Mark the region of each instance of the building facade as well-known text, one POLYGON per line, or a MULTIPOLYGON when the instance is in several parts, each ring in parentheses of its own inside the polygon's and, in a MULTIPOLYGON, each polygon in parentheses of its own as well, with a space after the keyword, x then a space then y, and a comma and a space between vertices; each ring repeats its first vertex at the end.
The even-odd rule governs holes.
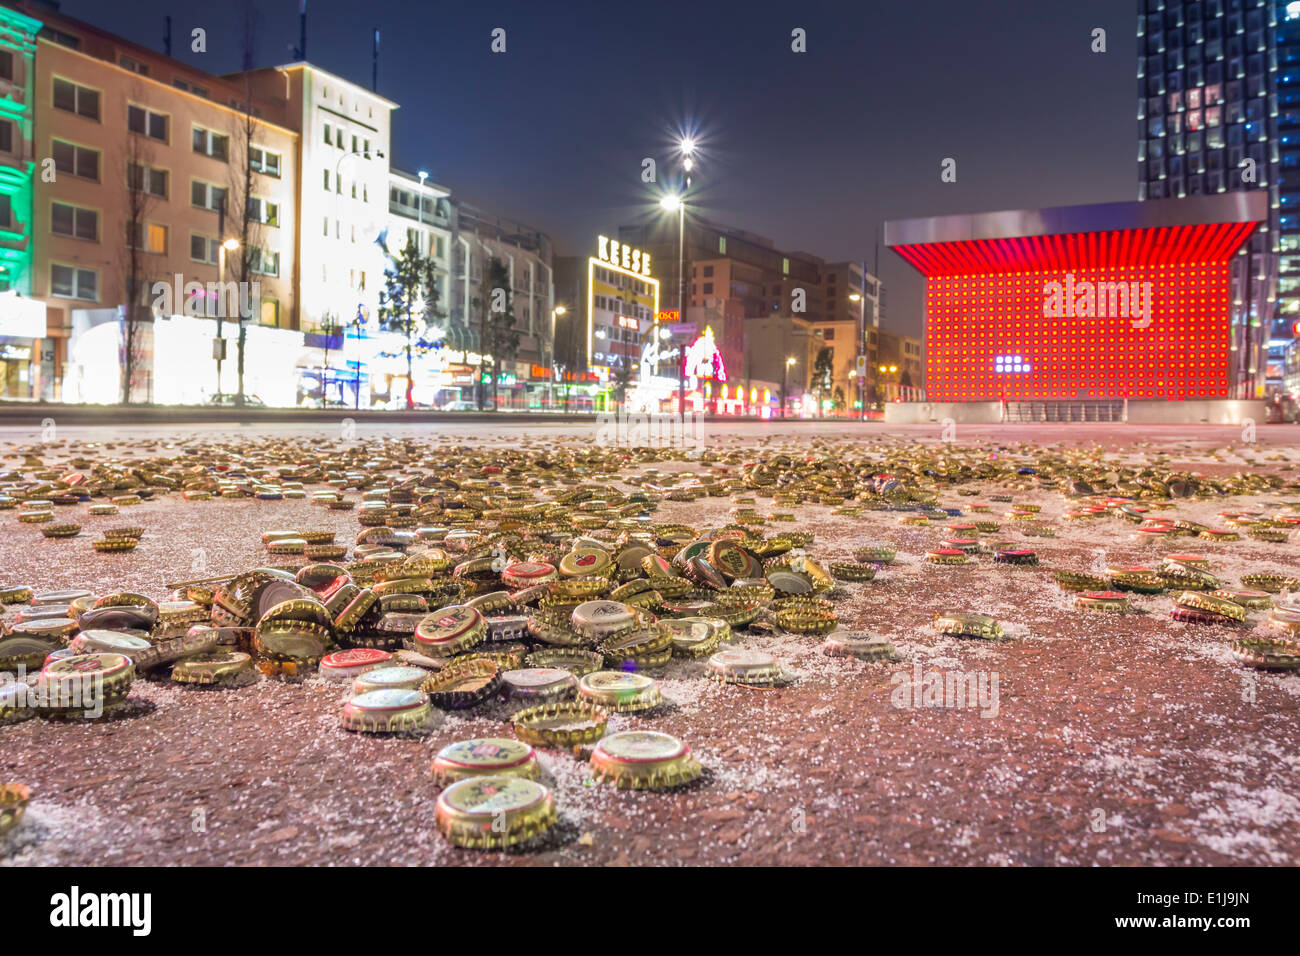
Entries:
POLYGON ((1248 369, 1242 399, 1282 387, 1283 356, 1300 318, 1300 222, 1294 212, 1300 200, 1300 6, 1291 0, 1138 0, 1138 198, 1145 201, 1260 190, 1268 199, 1268 217, 1231 265, 1233 298, 1247 304, 1232 334, 1238 350, 1260 355, 1254 367, 1248 369))
POLYGON ((6 8, 0 8, 0 399, 36 399, 52 388, 54 347, 47 335, 47 318, 43 303, 31 299, 34 244, 33 202, 34 192, 34 106, 36 37, 41 25, 40 20, 6 8))
POLYGON ((924 352, 927 402, 999 401, 1068 402, 1123 399, 1196 400, 1237 397, 1256 359, 1234 346, 1245 305, 1232 300, 1230 262, 1268 213, 1264 194, 1249 192, 1187 198, 920 219, 886 223, 885 242, 925 277, 926 317, 924 352))
MULTIPOLYGON (((296 270, 295 133, 275 120, 283 118, 276 104, 172 59, 41 7, 30 6, 44 18, 36 49, 34 84, 34 156, 42 170, 34 180, 32 297, 46 304, 49 329, 55 340, 51 388, 43 389, 43 398, 98 402, 118 393, 112 369, 104 368, 105 332, 87 338, 78 356, 69 347, 99 325, 116 322, 125 309, 141 310, 142 335, 133 399, 156 401, 204 400, 204 391, 177 369, 177 355, 155 342, 155 331, 171 341, 180 339, 156 328, 156 322, 218 312, 232 320, 222 334, 234 334, 240 312, 246 324, 286 330, 296 326, 297 304, 292 278, 296 270), (222 249, 222 241, 247 234, 250 264, 249 290, 236 301, 214 294, 207 284, 233 280, 236 270, 221 266, 243 252, 222 249), (248 228, 241 228, 240 196, 249 198, 248 228), (133 282, 139 292, 128 302, 127 288, 133 282)), ((227 362, 220 382, 222 392, 235 388, 236 362, 227 362)), ((212 358, 210 329, 207 343, 194 339, 192 360, 212 358)), ((219 390, 215 369, 207 393, 219 390)))

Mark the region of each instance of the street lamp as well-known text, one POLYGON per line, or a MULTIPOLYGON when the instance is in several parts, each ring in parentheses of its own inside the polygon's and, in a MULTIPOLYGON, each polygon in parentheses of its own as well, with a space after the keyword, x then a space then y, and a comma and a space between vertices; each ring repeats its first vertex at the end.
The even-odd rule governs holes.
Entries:
POLYGON ((788 372, 791 367, 796 364, 796 358, 793 356, 788 356, 783 367, 782 402, 782 419, 786 418, 787 414, 788 396, 788 372))
POLYGON ((223 320, 225 308, 222 298, 224 294, 224 280, 226 253, 236 251, 240 245, 238 240, 230 237, 219 244, 219 270, 217 312, 217 334, 214 349, 217 365, 218 382, 217 395, 221 396, 222 382, 222 365, 225 354, 225 344, 223 336, 223 320))
POLYGON ((864 355, 865 335, 865 316, 866 300, 862 294, 855 292, 848 295, 849 300, 859 304, 859 325, 857 337, 857 355, 864 372, 859 383, 860 399, 860 420, 865 422, 865 412, 866 408, 865 395, 866 378, 865 371, 865 363, 862 359, 864 355))
MULTIPOLYGON (((428 177, 428 172, 424 170, 420 170, 417 174, 420 181, 420 192, 417 196, 417 211, 418 223, 420 227, 417 245, 422 245, 423 241, 422 222, 423 200, 424 197, 423 192, 425 182, 428 177)), ((423 250, 420 254, 423 255, 423 250)))
MULTIPOLYGON (((679 314, 679 321, 684 322, 686 317, 686 309, 684 301, 686 292, 686 280, 684 272, 684 223, 685 205, 684 198, 680 195, 670 193, 661 198, 660 203, 663 208, 670 213, 676 212, 679 220, 678 306, 679 314)), ((679 410, 684 419, 685 411, 685 375, 684 364, 679 358, 678 364, 679 376, 679 410)))
POLYGON ((567 310, 563 304, 558 304, 551 311, 551 318, 548 348, 548 403, 553 409, 554 399, 554 379, 555 367, 554 344, 556 329, 556 318, 566 314, 567 310))

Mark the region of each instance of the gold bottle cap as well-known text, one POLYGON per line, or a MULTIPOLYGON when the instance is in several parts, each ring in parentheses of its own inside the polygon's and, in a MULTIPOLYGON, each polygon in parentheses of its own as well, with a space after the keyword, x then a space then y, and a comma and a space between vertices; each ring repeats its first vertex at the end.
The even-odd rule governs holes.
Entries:
POLYGON ((413 666, 391 665, 377 667, 367 670, 353 679, 352 686, 353 693, 359 695, 373 690, 390 689, 419 689, 429 675, 426 670, 413 666))
POLYGON ((538 746, 567 748, 594 742, 604 735, 608 720, 608 711, 585 700, 547 702, 518 712, 512 718, 515 732, 520 739, 538 746))
POLYGON ((579 693, 582 698, 603 708, 617 712, 633 712, 650 709, 662 703, 663 699, 656 680, 641 674, 618 671, 603 670, 587 674, 579 680, 579 693))
POLYGON ((688 783, 699 777, 703 769, 692 755, 689 746, 672 735, 655 731, 633 730, 611 734, 601 739, 593 750, 590 763, 595 779, 613 783, 621 789, 663 789, 688 783))
POLYGON ((531 667, 505 671, 502 675, 503 686, 511 696, 540 700, 558 699, 571 696, 577 692, 578 679, 572 672, 556 667, 531 667))
POLYGON ((231 683, 244 678, 252 672, 252 657, 247 653, 236 651, 216 651, 178 661, 172 668, 171 679, 178 682, 206 685, 231 683))
POLYGON ((471 777, 454 783, 441 792, 436 803, 435 820, 439 830, 452 844, 469 849, 494 849, 512 846, 534 838, 549 829, 558 820, 550 790, 535 781, 507 776, 471 777))
POLYGON ((418 649, 433 656, 449 656, 463 652, 481 642, 487 635, 487 625, 482 615, 477 609, 464 605, 451 605, 431 613, 422 620, 415 630, 414 639, 418 649))
POLYGON ((781 667, 776 658, 764 652, 738 648, 730 648, 716 653, 709 658, 708 665, 711 678, 726 683, 733 683, 762 685, 776 683, 784 679, 781 667))
POLYGON ((429 697, 420 690, 398 688, 375 689, 352 697, 342 706, 341 725, 346 730, 369 733, 405 733, 423 730, 428 726, 431 714, 429 697))
POLYGON ((540 779, 540 767, 535 751, 529 743, 507 738, 472 738, 454 742, 441 749, 432 763, 432 775, 435 785, 444 787, 464 779, 487 776, 504 776, 535 780, 540 779))
POLYGON ((559 568, 561 574, 571 577, 601 575, 610 569, 613 560, 609 552, 601 548, 587 545, 575 547, 570 553, 561 558, 559 568))

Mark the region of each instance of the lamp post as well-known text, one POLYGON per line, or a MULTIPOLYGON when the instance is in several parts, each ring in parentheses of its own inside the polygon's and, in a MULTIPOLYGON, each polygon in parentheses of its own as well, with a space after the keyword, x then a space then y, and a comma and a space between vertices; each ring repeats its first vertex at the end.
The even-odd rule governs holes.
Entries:
POLYGON ((861 293, 850 293, 849 300, 859 303, 859 324, 857 338, 857 355, 859 363, 863 370, 863 374, 859 382, 860 402, 860 421, 865 421, 865 384, 866 380, 865 369, 865 362, 861 361, 865 353, 865 315, 866 299, 861 293))
MULTIPOLYGON (((682 197, 676 194, 669 194, 660 199, 661 206, 668 212, 676 212, 678 216, 679 234, 678 238, 679 252, 678 275, 678 298, 679 322, 685 322, 686 311, 684 302, 686 289, 686 281, 684 271, 684 225, 685 203, 682 197)), ((684 364, 679 356, 678 364, 679 380, 679 412, 684 418, 685 412, 685 373, 684 364)))
MULTIPOLYGON (((417 196, 417 203, 418 223, 422 228, 423 190, 425 182, 429 175, 427 171, 422 170, 417 173, 420 183, 420 192, 417 196)), ((421 233, 421 241, 423 237, 421 233)))
POLYGON ((558 304, 551 311, 550 334, 548 344, 548 404, 552 409, 554 404, 555 350, 556 318, 566 314, 567 308, 562 304, 558 304))
POLYGON ((327 313, 322 320, 321 331, 324 336, 324 365, 321 375, 322 408, 328 407, 328 385, 330 341, 333 333, 340 328, 332 313, 327 313))
POLYGON ((224 280, 226 253, 236 251, 240 246, 238 239, 230 238, 221 242, 219 246, 219 268, 217 314, 217 336, 214 348, 217 364, 218 386, 217 393, 219 397, 222 393, 222 364, 225 354, 225 344, 223 336, 223 321, 225 306, 222 300, 224 289, 224 280))
POLYGON ((791 367, 796 364, 796 358, 793 356, 788 356, 784 364, 783 369, 782 398, 782 419, 787 418, 788 394, 788 372, 791 367))

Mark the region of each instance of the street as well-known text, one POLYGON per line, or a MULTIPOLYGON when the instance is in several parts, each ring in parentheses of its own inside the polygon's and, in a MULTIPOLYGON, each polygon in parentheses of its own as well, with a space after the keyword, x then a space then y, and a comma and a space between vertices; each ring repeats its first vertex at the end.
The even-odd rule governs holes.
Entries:
MULTIPOLYGON (((348 686, 313 673, 297 682, 265 675, 241 688, 173 684, 164 668, 137 675, 124 707, 97 720, 33 719, 0 727, 2 781, 27 784, 32 798, 21 824, 0 838, 0 861, 9 864, 194 864, 647 865, 706 864, 1173 865, 1295 864, 1300 858, 1298 675, 1243 667, 1230 651, 1234 639, 1279 636, 1266 610, 1251 610, 1244 624, 1171 620, 1181 587, 1131 595, 1130 614, 1083 609, 1052 577, 1058 569, 1103 576, 1107 568, 1155 567, 1171 552, 1202 557, 1223 588, 1242 588, 1243 574, 1300 575, 1295 541, 1145 535, 1112 506, 1080 521, 1081 503, 1125 499, 1193 528, 1225 529, 1225 518, 1297 515, 1300 426, 1261 426, 1252 444, 1234 427, 1086 425, 965 426, 946 444, 938 426, 897 427, 849 422, 707 422, 689 450, 598 444, 595 424, 498 425, 481 421, 424 426, 288 424, 85 427, 7 427, 0 432, 1 496, 95 467, 212 476, 214 467, 255 475, 264 487, 277 470, 312 466, 374 479, 371 490, 453 478, 467 501, 507 484, 521 501, 544 502, 586 488, 613 503, 640 492, 653 504, 642 525, 688 527, 694 536, 743 523, 756 540, 805 531, 805 557, 828 569, 867 545, 891 544, 898 554, 868 581, 840 581, 826 593, 841 632, 862 632, 894 645, 896 660, 827 655, 827 635, 791 633, 765 612, 724 646, 772 654, 789 679, 770 685, 715 682, 705 661, 678 657, 650 669, 666 703, 643 713, 611 713, 607 732, 655 729, 685 741, 704 770, 693 784, 659 791, 628 791, 593 779, 586 752, 540 747, 541 782, 553 795, 559 821, 537 840, 502 853, 460 849, 439 835, 430 762, 446 744, 472 737, 510 737, 519 700, 492 699, 466 710, 435 710, 431 728, 408 737, 348 732, 338 722, 348 686), (1003 641, 948 635, 934 626, 939 612, 987 613, 1002 623, 1003 641), (925 558, 954 536, 975 538, 967 565, 934 564, 925 558), (918 493, 909 500, 872 492, 871 475, 889 473, 918 493), (1153 479, 1174 490, 1169 498, 1133 497, 1126 483, 1153 479), (995 563, 994 551, 1033 549, 1038 565, 995 563), (774 482, 743 484, 760 461, 774 482), (997 530, 951 530, 980 518, 997 530)), ((80 523, 80 535, 58 540, 0 510, 0 588, 137 593, 160 603, 175 597, 167 584, 304 560, 268 554, 261 536, 277 529, 324 531, 350 547, 362 529, 358 511, 321 508, 312 496, 329 485, 304 479, 305 498, 188 500, 171 490, 97 517, 85 502, 54 506, 56 520, 80 523), (98 533, 128 523, 143 530, 133 551, 99 554, 89 543, 98 533)), ((492 530, 501 508, 471 504, 468 523, 450 508, 423 523, 492 530)), ((573 507, 596 518, 568 534, 613 542, 621 529, 612 509, 573 507)), ((2 620, 12 626, 25 604, 9 604, 2 620)), ((348 486, 342 495, 358 503, 370 492, 348 486)))

